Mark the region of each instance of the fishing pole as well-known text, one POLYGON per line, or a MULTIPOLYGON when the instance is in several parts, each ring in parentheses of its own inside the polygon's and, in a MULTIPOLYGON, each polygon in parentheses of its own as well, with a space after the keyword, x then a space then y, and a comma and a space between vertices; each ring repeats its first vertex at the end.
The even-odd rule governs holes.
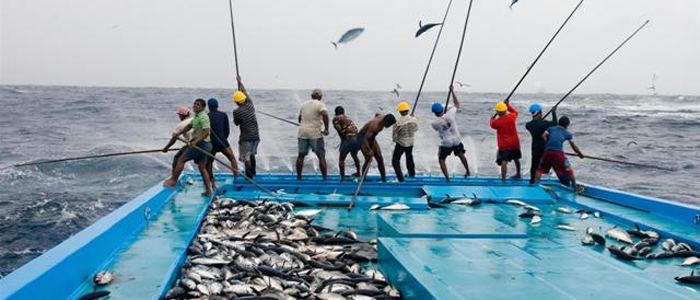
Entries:
POLYGON ((235 170, 229 165, 228 165, 220 159, 216 157, 207 151, 201 148, 196 145, 190 143, 181 137, 177 137, 178 140, 188 145, 204 154, 210 158, 215 160, 229 169, 235 174, 243 177, 247 181, 262 191, 279 200, 279 196, 275 193, 265 188, 258 183, 254 180, 241 173, 237 170, 235 170))
POLYGON ((425 82, 430 69, 433 58, 437 47, 448 15, 452 4, 452 0, 450 0, 444 15, 442 23, 439 30, 430 56, 423 76, 415 99, 411 111, 411 115, 414 115, 415 110, 425 82))
POLYGON ((256 110, 256 112, 275 119, 292 125, 299 126, 300 126, 300 124, 280 117, 260 111, 261 110, 256 110))
MULTIPOLYGON (((147 150, 124 152, 104 154, 85 156, 78 157, 64 158, 53 160, 25 163, 13 165, 0 169, 0 170, 13 167, 17 167, 37 165, 47 164, 54 163, 71 161, 91 159, 121 156, 130 155, 151 153, 160 152, 163 150, 161 149, 156 149, 152 150, 147 150)), ((180 148, 172 148, 167 151, 176 151, 180 150, 180 148)))
POLYGON ((369 160, 366 167, 364 168, 363 173, 360 180, 358 185, 348 206, 348 210, 352 210, 355 201, 357 196, 358 196, 360 191, 367 176, 369 169, 371 165, 372 158, 369 158, 369 160))
MULTIPOLYGON (((674 171, 673 169, 665 168, 657 166, 637 163, 630 162, 617 160, 606 158, 596 157, 594 156, 584 155, 584 158, 589 159, 602 161, 615 163, 634 166, 647 168, 651 168, 668 171, 674 171)), ((569 156, 574 156, 579 157, 579 155, 575 153, 571 153, 567 152, 565 154, 569 156)))
POLYGON ((651 21, 647 20, 629 36, 595 67, 564 96, 543 116, 544 120, 552 111, 554 109, 566 99, 570 95, 589 77, 601 66, 611 57, 623 46, 651 21))
POLYGON ((538 61, 543 55, 550 45, 558 35, 571 18, 585 0, 581 0, 578 4, 573 10, 549 41, 546 45, 541 51, 536 58, 528 68, 524 74, 516 84, 504 101, 505 102, 509 101, 512 96, 533 68, 538 61))
POLYGON ((232 37, 234 53, 235 64, 236 72, 236 77, 239 78, 240 76, 239 69, 239 65, 237 53, 236 39, 235 32, 234 20, 233 17, 232 0, 229 0, 229 6, 230 20, 232 32, 232 37))
MULTIPOLYGON (((473 0, 470 0, 466 17, 463 31, 459 49, 456 61, 451 80, 450 86, 452 86, 454 83, 462 52, 468 24, 471 10, 473 2, 473 0)), ((448 107, 451 95, 451 92, 448 92, 447 98, 444 109, 446 112, 448 107)))

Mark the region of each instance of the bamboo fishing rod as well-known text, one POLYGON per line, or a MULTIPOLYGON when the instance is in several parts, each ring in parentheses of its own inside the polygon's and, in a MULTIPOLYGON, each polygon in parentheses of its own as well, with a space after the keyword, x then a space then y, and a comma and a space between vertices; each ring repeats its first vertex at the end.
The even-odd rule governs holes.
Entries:
POLYGON ((448 15, 453 1, 450 0, 444 15, 442 23, 439 30, 430 56, 424 73, 415 99, 411 111, 411 115, 414 115, 415 110, 418 102, 428 74, 430 69, 433 58, 437 47, 448 15))
POLYGON ((254 180, 241 173, 237 170, 235 170, 229 165, 220 159, 216 157, 207 151, 201 148, 196 145, 190 143, 181 137, 177 137, 178 140, 188 145, 204 154, 208 157, 215 160, 229 169, 235 174, 243 177, 247 181, 252 184, 257 188, 275 198, 275 199, 279 199, 279 196, 275 193, 265 188, 258 183, 254 180))
MULTIPOLYGON (((589 159, 602 161, 615 163, 627 165, 647 168, 651 168, 668 171, 674 171, 673 169, 665 168, 653 165, 651 165, 636 163, 625 161, 611 159, 607 158, 595 157, 596 156, 583 155, 585 159, 589 159)), ((571 153, 567 152, 565 154, 569 156, 572 156, 579 157, 579 155, 575 153, 571 153)))
MULTIPOLYGON (((460 60, 466 34, 467 28, 469 21, 473 0, 470 0, 465 21, 464 27, 456 61, 452 76, 450 83, 451 87, 454 83, 460 60)), ((453 94, 449 91, 448 93, 444 109, 446 111, 449 104, 450 98, 453 94)))
POLYGON ((232 38, 234 54, 235 65, 236 73, 236 77, 240 79, 239 64, 237 53, 236 37, 235 32, 234 20, 233 15, 232 0, 229 0, 229 5, 230 21, 232 33, 232 38))
MULTIPOLYGON (((13 165, 7 167, 1 168, 4 169, 12 167, 17 167, 38 165, 54 163, 72 161, 102 158, 121 156, 140 154, 152 153, 161 152, 163 149, 156 149, 152 150, 146 150, 125 152, 113 153, 94 155, 75 157, 57 159, 44 161, 25 163, 13 165)), ((182 148, 172 148, 167 151, 177 151, 182 148)))
POLYGON ((594 68, 581 80, 566 94, 541 118, 545 119, 552 111, 554 109, 559 105, 566 99, 586 80, 601 66, 620 49, 640 31, 651 21, 647 20, 639 27, 618 46, 594 68))
POLYGON ((542 56, 558 35, 575 13, 585 0, 581 0, 578 4, 569 15, 558 29, 549 41, 534 60, 520 79, 513 88, 509 94, 504 101, 505 102, 509 101, 512 96, 533 68, 538 61, 542 56))
POLYGON ((361 178, 356 189, 350 202, 348 206, 348 210, 352 210, 353 206, 354 208, 354 203, 356 199, 359 194, 365 180, 368 174, 369 169, 371 165, 371 163, 373 159, 370 157, 366 168, 364 168, 361 178))

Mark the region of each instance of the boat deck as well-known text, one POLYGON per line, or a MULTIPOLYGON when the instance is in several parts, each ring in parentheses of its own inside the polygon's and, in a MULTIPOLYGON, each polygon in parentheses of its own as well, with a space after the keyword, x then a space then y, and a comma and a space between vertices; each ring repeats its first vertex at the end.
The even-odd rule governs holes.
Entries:
MULTIPOLYGON (((439 177, 422 177, 403 183, 379 183, 376 177, 369 177, 354 210, 346 210, 357 182, 324 183, 315 175, 299 183, 290 175, 264 175, 256 178, 260 184, 278 193, 278 197, 272 197, 243 182, 234 182, 230 176, 220 175, 220 196, 242 199, 295 202, 297 209, 324 207, 313 223, 336 230, 353 230, 363 239, 378 240, 379 267, 393 285, 401 290, 405 299, 586 299, 594 298, 645 299, 700 299, 700 287, 676 283, 673 277, 690 274, 691 268, 678 266, 683 259, 646 260, 625 262, 616 259, 602 246, 582 246, 581 239, 588 226, 602 233, 613 226, 632 228, 637 223, 641 228, 658 230, 662 238, 671 237, 700 248, 700 227, 695 220, 700 208, 591 187, 586 188, 587 195, 576 195, 552 181, 545 181, 543 186, 531 186, 517 180, 503 186, 497 179, 480 178, 459 179, 448 185, 439 177), (542 223, 534 224, 517 216, 526 209, 502 202, 515 198, 542 209, 542 223), (434 203, 445 197, 475 197, 485 202, 475 207, 451 204, 443 208, 428 208, 428 199, 434 203), (600 212, 603 217, 580 220, 579 215, 557 212, 558 207, 585 208, 600 212), (398 202, 407 204, 412 210, 400 211, 368 210, 372 204, 387 205, 398 202), (557 224, 570 224, 576 231, 556 230, 557 224)), ((111 292, 110 299, 160 299, 174 280, 185 255, 185 249, 196 232, 210 200, 200 196, 201 184, 197 175, 188 174, 182 178, 180 187, 175 190, 155 187, 98 222, 0 281, 0 299, 75 299, 92 290, 91 279, 97 271, 107 269, 115 273, 115 282, 103 288, 111 292), (194 180, 193 185, 183 183, 194 180)))

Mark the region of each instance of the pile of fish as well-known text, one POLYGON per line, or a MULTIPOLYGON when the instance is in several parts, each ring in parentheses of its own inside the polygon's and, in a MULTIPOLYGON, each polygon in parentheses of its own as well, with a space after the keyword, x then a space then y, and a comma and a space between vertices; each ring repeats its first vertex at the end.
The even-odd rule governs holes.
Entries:
POLYGON ((174 285, 166 294, 165 299, 322 299, 402 299, 399 291, 392 287, 378 271, 364 268, 368 262, 374 262, 377 258, 375 243, 360 241, 352 231, 332 233, 329 229, 312 224, 314 216, 319 210, 308 210, 295 213, 293 203, 255 202, 222 198, 213 201, 199 232, 188 249, 186 260, 174 285))

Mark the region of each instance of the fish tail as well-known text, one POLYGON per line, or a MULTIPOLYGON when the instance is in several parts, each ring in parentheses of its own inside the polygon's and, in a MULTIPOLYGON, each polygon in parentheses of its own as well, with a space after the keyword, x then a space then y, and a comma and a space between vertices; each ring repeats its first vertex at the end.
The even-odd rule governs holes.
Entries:
POLYGON ((335 42, 331 41, 331 42, 333 45, 336 51, 338 48, 338 44, 335 42))

